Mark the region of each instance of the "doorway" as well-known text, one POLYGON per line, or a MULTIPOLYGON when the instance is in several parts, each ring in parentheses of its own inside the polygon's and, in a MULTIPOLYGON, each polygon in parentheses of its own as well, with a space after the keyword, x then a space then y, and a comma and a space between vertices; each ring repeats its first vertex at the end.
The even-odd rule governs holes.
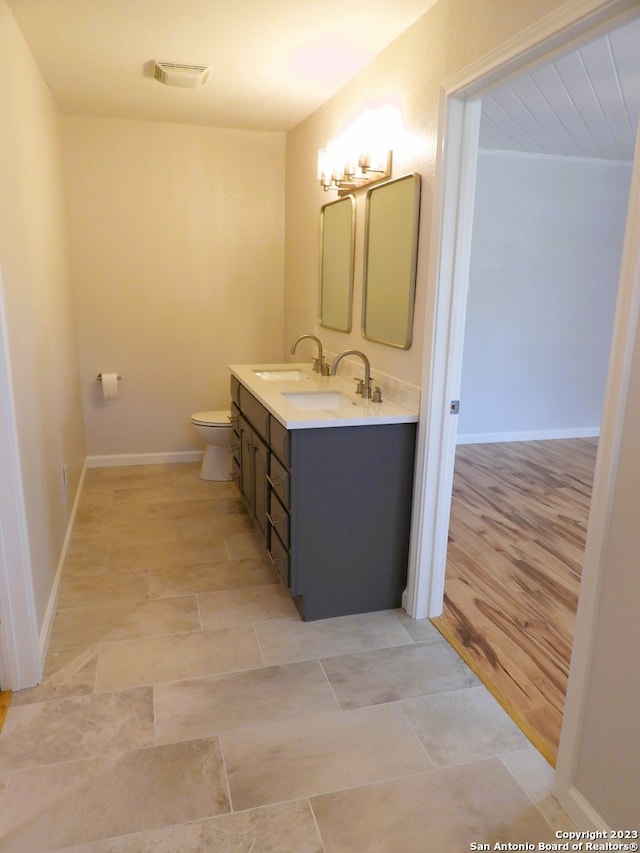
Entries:
MULTIPOLYGON (((547 759, 555 764, 567 684, 596 453, 619 276, 632 164, 616 160, 501 149, 479 150, 461 381, 461 395, 446 573, 444 614, 435 623, 485 681, 547 759)), ((574 69, 573 56, 563 65, 542 69, 507 88, 508 97, 537 81, 553 80, 552 97, 564 68, 574 69)), ((621 31, 598 39, 590 48, 599 57, 640 36, 636 21, 621 31)), ((628 128, 622 146, 607 154, 632 156, 634 135, 628 128)))
MULTIPOLYGON (((414 618, 436 617, 442 609, 447 541, 455 449, 455 429, 451 421, 451 401, 458 399, 462 359, 462 342, 469 264, 471 220, 481 108, 479 99, 530 67, 536 67, 636 17, 638 9, 623 1, 604 4, 585 2, 563 7, 541 24, 445 83, 442 94, 442 131, 437 193, 439 213, 434 222, 432 243, 440 248, 429 273, 430 288, 425 320, 433 335, 432 347, 425 353, 421 429, 418 442, 415 505, 418 513, 412 534, 411 561, 405 606, 414 618)), ((557 766, 556 793, 563 803, 569 797, 577 755, 578 734, 589 668, 603 550, 619 448, 623 408, 626 397, 640 286, 634 271, 638 263, 639 247, 632 237, 626 240, 603 415, 583 573, 585 579, 580 598, 571 669, 569 693, 557 766)), ((634 170, 630 211, 638 211, 638 168, 634 170)))

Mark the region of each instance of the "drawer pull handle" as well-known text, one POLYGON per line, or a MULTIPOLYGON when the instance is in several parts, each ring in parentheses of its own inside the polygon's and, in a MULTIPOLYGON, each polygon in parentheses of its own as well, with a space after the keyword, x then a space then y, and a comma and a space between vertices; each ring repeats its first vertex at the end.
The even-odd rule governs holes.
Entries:
POLYGON ((284 520, 284 518, 276 518, 271 515, 272 514, 267 514, 267 518, 270 524, 274 527, 279 524, 281 524, 284 520))
POLYGON ((275 488, 282 484, 281 483, 276 477, 268 476, 267 476, 267 479, 270 485, 275 488))
POLYGON ((273 565, 277 567, 277 566, 280 561, 272 552, 271 550, 268 550, 267 553, 273 565))

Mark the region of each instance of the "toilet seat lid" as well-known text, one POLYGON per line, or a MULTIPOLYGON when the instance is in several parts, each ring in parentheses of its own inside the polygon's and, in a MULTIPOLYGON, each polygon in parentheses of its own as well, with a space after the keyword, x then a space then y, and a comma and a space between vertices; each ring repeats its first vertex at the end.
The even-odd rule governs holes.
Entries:
POLYGON ((226 427, 230 426, 230 412, 227 410, 214 411, 202 412, 193 414, 191 418, 192 422, 206 426, 222 426, 226 427))

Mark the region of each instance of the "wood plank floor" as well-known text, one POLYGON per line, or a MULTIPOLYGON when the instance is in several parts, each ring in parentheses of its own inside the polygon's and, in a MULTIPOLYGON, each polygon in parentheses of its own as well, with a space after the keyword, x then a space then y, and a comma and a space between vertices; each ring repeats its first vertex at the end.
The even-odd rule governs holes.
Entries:
POLYGON ((433 622, 472 667, 546 758, 555 766, 567 682, 598 439, 565 439, 548 441, 502 443, 458 446, 456 455, 443 614, 433 622))
POLYGON ((9 691, 0 692, 0 730, 1 732, 11 700, 12 693, 9 691))

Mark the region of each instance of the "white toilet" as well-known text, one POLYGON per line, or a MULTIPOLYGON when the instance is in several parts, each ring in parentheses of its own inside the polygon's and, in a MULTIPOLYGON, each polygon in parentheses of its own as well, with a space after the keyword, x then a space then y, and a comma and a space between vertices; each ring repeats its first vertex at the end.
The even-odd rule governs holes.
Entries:
POLYGON ((231 479, 231 471, 232 463, 231 459, 230 442, 232 430, 229 419, 230 412, 225 410, 195 413, 191 417, 191 422, 195 432, 207 444, 200 475, 201 479, 216 481, 227 481, 231 479))

